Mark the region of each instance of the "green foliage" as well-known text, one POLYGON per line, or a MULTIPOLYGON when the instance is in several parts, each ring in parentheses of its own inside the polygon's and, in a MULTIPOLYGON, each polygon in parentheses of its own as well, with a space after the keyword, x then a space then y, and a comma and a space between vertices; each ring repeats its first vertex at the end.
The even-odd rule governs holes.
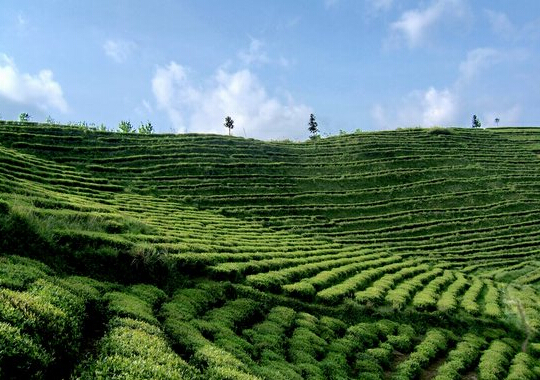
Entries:
POLYGON ((28 113, 24 112, 20 114, 19 115, 19 121, 22 122, 28 122, 30 119, 30 115, 28 113))
POLYGON ((458 304, 458 296, 463 293, 465 289, 468 285, 469 281, 464 275, 460 273, 456 273, 456 279, 441 295, 437 303, 437 309, 444 312, 452 312, 457 308, 458 304))
POLYGON ((540 375, 538 363, 535 359, 524 352, 520 352, 516 354, 509 369, 509 373, 506 379, 509 380, 531 380, 538 379, 540 375))
POLYGON ((141 124, 138 129, 138 132, 141 134, 151 134, 154 132, 154 128, 150 121, 149 121, 145 124, 141 123, 141 124))
POLYGON ((50 273, 50 269, 44 268, 42 264, 33 260, 13 256, 9 257, 0 257, 0 286, 17 290, 22 290, 26 289, 28 285, 38 279, 46 277, 50 273))
POLYGON ((0 214, 8 214, 10 209, 9 203, 5 202, 4 200, 0 199, 0 214))
POLYGON ((51 355, 47 353, 41 345, 37 343, 28 335, 21 331, 21 329, 4 322, 0 321, 0 356, 0 365, 2 376, 7 379, 26 378, 36 378, 43 374, 52 360, 51 355))
POLYGON ((234 127, 234 123, 233 119, 229 116, 228 115, 225 119, 224 126, 228 129, 229 135, 231 135, 231 131, 234 127))
POLYGON ((309 127, 308 128, 309 133, 313 136, 315 136, 317 135, 319 131, 318 128, 318 124, 316 121, 314 114, 310 114, 310 116, 308 124, 309 127))
POLYGON ((147 303, 153 308, 162 303, 167 297, 166 293, 162 290, 153 285, 145 284, 137 284, 129 287, 126 291, 136 296, 147 303))
POLYGON ((490 345, 488 349, 482 354, 478 368, 479 380, 494 380, 502 378, 507 373, 510 362, 517 345, 516 342, 509 340, 495 340, 490 345))
POLYGON ((144 322, 127 319, 116 319, 111 322, 111 327, 107 334, 99 343, 98 356, 96 360, 87 364, 86 368, 79 369, 79 379, 111 378, 120 379, 200 379, 198 371, 184 361, 170 348, 164 335, 158 328, 144 322))
POLYGON ((484 338, 471 334, 466 334, 463 338, 457 345, 455 349, 450 352, 445 362, 439 368, 435 380, 456 380, 462 378, 462 374, 474 364, 478 358, 482 348, 487 344, 484 338))
POLYGON ((433 127, 428 129, 428 133, 431 135, 451 135, 455 133, 453 129, 441 127, 433 127))
POLYGON ((412 302, 415 307, 422 309, 433 309, 437 303, 439 294, 442 287, 454 280, 454 274, 450 271, 447 270, 439 277, 433 280, 429 283, 419 292, 414 297, 412 302))
POLYGON ((447 348, 447 335, 443 330, 433 329, 428 331, 425 337, 419 345, 417 345, 413 353, 404 361, 397 366, 396 371, 393 378, 398 379, 408 379, 415 378, 419 374, 421 369, 426 367, 429 362, 436 357, 439 352, 447 348))
POLYGON ((111 292, 104 295, 104 299, 108 302, 108 310, 111 315, 114 316, 124 317, 136 319, 152 324, 159 324, 153 313, 152 306, 149 302, 143 300, 135 295, 125 293, 115 291, 117 292, 111 292))
POLYGON ((499 305, 500 292, 496 285, 491 282, 486 282, 487 289, 484 301, 485 301, 485 305, 484 314, 494 318, 498 318, 502 317, 503 313, 499 305))
POLYGON ((540 130, 500 129, 480 133, 466 129, 409 129, 318 138, 317 143, 266 142, 209 135, 154 135, 97 133, 94 125, 83 122, 69 126, 0 122, 0 346, 1 378, 160 378, 313 379, 396 378, 434 375, 440 378, 458 378, 470 372, 498 378, 535 378, 540 326, 538 248, 538 152, 540 130), (526 337, 527 355, 517 354, 526 337), (502 355, 496 340, 511 348, 502 355))
POLYGON ((475 115, 473 115, 472 122, 472 128, 479 128, 481 127, 481 123, 477 116, 475 115))
POLYGON ((118 132, 123 133, 133 133, 136 131, 130 121, 127 121, 123 120, 119 123, 118 128, 118 132))
POLYGON ((465 293, 462 299, 461 306, 468 312, 474 315, 478 314, 480 309, 477 301, 478 298, 485 285, 483 281, 477 278, 475 278, 472 283, 469 289, 465 293))

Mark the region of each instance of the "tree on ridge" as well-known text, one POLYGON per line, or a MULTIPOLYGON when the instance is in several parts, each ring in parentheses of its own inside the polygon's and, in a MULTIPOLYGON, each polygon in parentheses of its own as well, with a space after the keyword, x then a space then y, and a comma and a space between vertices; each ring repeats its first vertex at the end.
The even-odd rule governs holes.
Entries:
POLYGON ((228 115, 225 119, 225 121, 224 125, 229 131, 229 136, 231 135, 231 131, 234 127, 234 120, 229 116, 228 115))
POLYGON ((313 136, 314 136, 319 132, 318 127, 318 123, 316 122, 314 114, 310 114, 310 117, 308 125, 309 125, 308 130, 312 135, 313 136))
POLYGON ((130 121, 126 121, 122 120, 119 124, 118 129, 120 133, 134 133, 135 131, 130 121))
POLYGON ((141 124, 138 130, 139 134, 151 134, 155 131, 154 130, 153 126, 150 121, 149 121, 145 124, 141 123, 141 124))
POLYGON ((472 124, 472 128, 479 128, 481 127, 481 123, 477 116, 475 115, 473 115, 472 124))

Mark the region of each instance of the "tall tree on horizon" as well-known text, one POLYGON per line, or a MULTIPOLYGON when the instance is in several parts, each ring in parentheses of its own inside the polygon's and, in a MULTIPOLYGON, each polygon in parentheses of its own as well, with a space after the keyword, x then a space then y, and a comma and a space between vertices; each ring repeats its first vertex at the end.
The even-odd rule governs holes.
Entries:
POLYGON ((316 122, 314 114, 310 114, 310 117, 308 125, 309 125, 308 130, 312 135, 313 136, 314 136, 319 132, 318 127, 318 123, 316 122))
POLYGON ((224 125, 229 131, 229 136, 231 135, 231 131, 234 127, 234 120, 229 116, 228 115, 225 119, 225 121, 224 125))
POLYGON ((479 128, 481 127, 481 123, 477 116, 475 115, 473 115, 472 124, 472 128, 479 128))

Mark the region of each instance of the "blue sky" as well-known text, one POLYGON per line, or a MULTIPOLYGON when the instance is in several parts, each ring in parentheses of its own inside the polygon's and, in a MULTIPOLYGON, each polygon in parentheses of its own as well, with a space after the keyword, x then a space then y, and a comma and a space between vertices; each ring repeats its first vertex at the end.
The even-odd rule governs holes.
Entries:
POLYGON ((266 139, 306 139, 309 114, 315 113, 322 134, 336 134, 340 131, 378 130, 417 126, 470 126, 472 115, 477 113, 484 126, 491 126, 498 117, 501 125, 540 125, 540 0, 430 0, 426 1, 386 0, 353 0, 135 1, 96 0, 90 1, 52 1, 0 0, 0 117, 7 120, 16 119, 21 112, 28 112, 34 121, 43 121, 49 116, 59 122, 103 123, 114 130, 122 119, 137 125, 150 120, 159 133, 179 132, 228 133, 222 122, 228 114, 235 120, 234 135, 266 139))

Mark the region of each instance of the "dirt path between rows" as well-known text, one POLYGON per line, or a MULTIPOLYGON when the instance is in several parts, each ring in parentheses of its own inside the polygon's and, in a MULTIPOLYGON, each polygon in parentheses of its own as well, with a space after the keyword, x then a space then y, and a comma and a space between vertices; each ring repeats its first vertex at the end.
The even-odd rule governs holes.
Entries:
POLYGON ((522 352, 526 352, 528 347, 530 336, 530 329, 528 323, 527 323, 525 314, 520 300, 516 300, 519 313, 526 333, 526 337, 521 346, 521 348, 522 352))

